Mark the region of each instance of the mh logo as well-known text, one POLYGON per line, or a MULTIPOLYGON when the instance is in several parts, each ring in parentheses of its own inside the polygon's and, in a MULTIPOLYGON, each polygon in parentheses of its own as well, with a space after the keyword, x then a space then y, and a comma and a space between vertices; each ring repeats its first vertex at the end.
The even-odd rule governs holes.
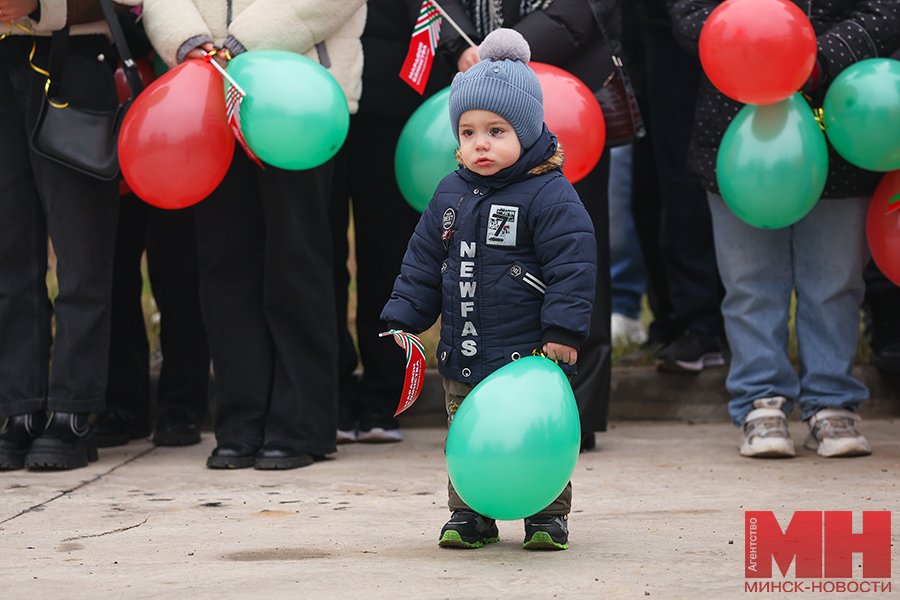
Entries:
POLYGON ((745 511, 745 578, 772 578, 772 558, 784 577, 794 560, 796 578, 852 578, 853 552, 862 554, 863 578, 891 578, 891 511, 862 511, 862 532, 853 534, 852 511, 796 511, 787 527, 783 532, 772 511, 745 511))

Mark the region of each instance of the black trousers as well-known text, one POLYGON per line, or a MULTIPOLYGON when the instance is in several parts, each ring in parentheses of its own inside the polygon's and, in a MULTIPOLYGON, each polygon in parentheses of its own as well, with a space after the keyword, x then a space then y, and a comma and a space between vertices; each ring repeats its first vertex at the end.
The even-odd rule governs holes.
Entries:
POLYGON ((386 330, 386 324, 380 320, 381 311, 391 295, 394 281, 399 274, 406 247, 420 216, 402 197, 394 175, 394 152, 385 150, 394 148, 405 123, 404 119, 357 114, 352 117, 348 138, 337 158, 330 213, 335 257, 335 295, 338 316, 337 333, 340 343, 341 429, 352 429, 356 421, 363 431, 373 427, 396 428, 398 423, 393 417, 402 393, 405 369, 405 355, 390 337, 379 338, 378 334, 386 330), (350 280, 346 265, 348 253, 347 234, 349 215, 348 198, 352 200, 357 273, 356 325, 358 336, 359 357, 347 327, 347 287, 350 280), (364 369, 358 383, 353 374, 360 360, 364 369))
POLYGON ((597 277, 589 337, 580 345, 577 364, 577 375, 571 380, 579 411, 583 436, 596 431, 606 431, 610 397, 611 373, 611 334, 610 330, 611 308, 610 256, 609 239, 609 151, 605 150, 598 163, 588 175, 574 185, 592 220, 597 240, 597 277))
POLYGON ((334 334, 335 312, 331 242, 327 211, 333 168, 331 162, 311 170, 287 171, 267 164, 264 171, 251 162, 238 146, 226 178, 212 194, 194 207, 197 225, 201 305, 216 377, 215 433, 218 443, 239 442, 257 445, 278 440, 299 451, 322 455, 335 451, 337 392, 337 346, 334 334))
POLYGON ((163 357, 157 389, 158 412, 175 407, 184 409, 199 422, 207 412, 209 380, 209 350, 200 310, 196 233, 193 210, 164 210, 148 205, 131 193, 121 197, 113 277, 109 372, 107 390, 107 407, 125 412, 140 422, 147 422, 150 412, 150 386, 149 349, 141 301, 143 282, 140 262, 145 249, 153 294, 160 312, 160 344, 163 357))
MULTIPOLYGON (((103 406, 107 378, 112 267, 118 212, 118 183, 97 180, 40 157, 30 150, 29 139, 44 97, 43 87, 46 80, 29 66, 30 39, 25 49, 15 37, 0 42, 0 104, 0 412, 5 418, 41 410, 87 413, 103 406), (48 234, 57 258, 58 292, 52 306, 47 291, 48 234), (24 48, 21 53, 8 52, 14 48, 24 48), (55 315, 55 338, 51 320, 55 315)), ((74 106, 106 110, 117 103, 113 75, 108 65, 92 56, 68 55, 62 79, 64 97, 74 106)))
POLYGON ((649 135, 635 145, 633 210, 640 243, 647 267, 650 291, 650 303, 657 321, 651 329, 651 338, 667 342, 688 328, 710 335, 723 335, 724 329, 720 307, 724 292, 719 278, 712 233, 712 221, 704 190, 689 180, 687 161, 697 89, 702 72, 699 60, 689 54, 678 45, 668 27, 645 26, 644 31, 646 86, 642 107, 649 135))

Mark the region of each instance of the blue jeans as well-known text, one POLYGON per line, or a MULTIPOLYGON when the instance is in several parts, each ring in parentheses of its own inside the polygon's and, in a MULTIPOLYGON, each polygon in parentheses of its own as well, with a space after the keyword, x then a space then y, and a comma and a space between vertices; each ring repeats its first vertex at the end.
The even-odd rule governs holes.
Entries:
POLYGON ((789 415, 795 401, 799 404, 803 421, 827 407, 854 409, 869 396, 866 387, 851 375, 860 325, 860 307, 865 289, 862 273, 868 259, 865 226, 868 198, 820 200, 808 215, 792 226, 774 230, 765 230, 748 225, 734 215, 719 195, 709 194, 719 271, 726 291, 722 307, 726 330, 733 354, 727 386, 734 399, 728 404, 733 423, 740 426, 758 398, 782 396, 787 399, 783 409, 789 415), (789 320, 792 292, 796 292, 796 330, 800 356, 799 373, 795 371, 788 358, 789 320))
POLYGON ((641 299, 646 290, 646 277, 641 252, 631 208, 631 199, 632 145, 613 148, 610 152, 609 209, 609 220, 610 270, 612 290, 612 311, 633 319, 639 318, 641 310, 641 299))

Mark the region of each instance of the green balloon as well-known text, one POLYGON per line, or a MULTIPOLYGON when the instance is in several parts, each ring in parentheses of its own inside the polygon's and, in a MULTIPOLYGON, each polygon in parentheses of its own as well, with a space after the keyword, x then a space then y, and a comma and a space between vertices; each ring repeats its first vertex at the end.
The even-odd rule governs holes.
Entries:
POLYGON ((169 69, 168 67, 158 54, 154 53, 152 64, 155 75, 159 77, 166 73, 169 69))
POLYGON ((535 515, 552 503, 563 490, 574 472, 580 448, 580 426, 578 410, 571 387, 564 373, 554 362, 542 357, 531 356, 514 361, 499 369, 485 379, 470 392, 453 418, 446 443, 446 457, 449 476, 460 497, 476 512, 494 519, 513 520, 535 515))
POLYGON ((798 221, 812 209, 824 190, 828 169, 828 152, 825 137, 809 106, 799 93, 785 100, 771 105, 748 105, 741 109, 727 129, 720 145, 717 160, 717 178, 722 197, 731 210, 741 219, 752 226, 767 229, 775 229, 788 226, 798 221))
POLYGON ((414 112, 405 125, 398 140, 395 153, 395 175, 400 190, 407 203, 421 213, 429 203, 439 182, 458 167, 453 153, 459 145, 451 129, 449 113, 449 98, 450 88, 447 87, 427 100, 414 112))
POLYGON ((884 58, 874 58, 861 61, 850 66, 840 73, 831 84, 824 99, 823 110, 827 137, 837 152, 849 162, 859 167, 874 171, 885 172, 900 169, 900 61, 884 58))
MULTIPOLYGON (((246 93, 240 112, 242 130, 248 146, 264 162, 287 170, 301 170, 317 167, 334 157, 345 141, 349 127, 349 115, 347 101, 338 83, 325 68, 309 58, 292 52, 272 50, 243 52, 228 63, 228 73, 246 93)), ((225 79, 225 91, 231 86, 225 79)))

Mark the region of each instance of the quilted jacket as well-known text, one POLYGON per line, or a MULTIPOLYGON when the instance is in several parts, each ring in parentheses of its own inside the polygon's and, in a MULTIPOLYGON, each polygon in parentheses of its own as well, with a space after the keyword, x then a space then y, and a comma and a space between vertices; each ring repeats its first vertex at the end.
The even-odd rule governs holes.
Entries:
POLYGON ((421 218, 410 241, 392 295, 380 317, 399 328, 416 333, 426 330, 441 316, 441 337, 437 352, 441 375, 461 382, 476 383, 505 364, 540 349, 545 342, 555 342, 575 347, 588 335, 596 274, 596 244, 591 219, 570 183, 563 177, 556 137, 544 127, 541 137, 514 165, 486 178, 461 167, 443 179, 421 218))

